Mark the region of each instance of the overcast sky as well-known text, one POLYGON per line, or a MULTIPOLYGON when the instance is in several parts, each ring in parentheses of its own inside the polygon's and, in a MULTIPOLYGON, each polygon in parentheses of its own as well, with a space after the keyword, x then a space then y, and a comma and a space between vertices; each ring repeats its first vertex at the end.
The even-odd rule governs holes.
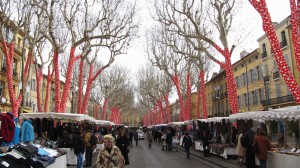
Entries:
MULTIPOLYGON (((145 33, 144 29, 151 27, 151 19, 150 15, 148 11, 149 3, 146 3, 150 0, 138 0, 137 2, 140 9, 139 11, 141 15, 141 28, 142 28, 140 37, 141 38, 130 44, 131 48, 129 50, 127 55, 118 56, 115 63, 128 67, 133 75, 137 72, 139 68, 145 64, 147 60, 147 55, 145 51, 146 44, 145 42, 144 33, 145 33)), ((242 50, 246 50, 247 52, 251 52, 257 48, 258 46, 257 40, 260 36, 264 34, 261 24, 261 17, 248 1, 249 0, 244 0, 245 4, 243 9, 241 9, 243 16, 243 20, 247 22, 251 21, 250 27, 249 27, 252 33, 244 40, 243 44, 239 45, 235 50, 233 54, 235 56, 231 59, 233 63, 239 60, 239 54, 242 50)), ((289 0, 266 0, 268 5, 268 6, 273 22, 279 22, 285 18, 290 14, 289 0)))

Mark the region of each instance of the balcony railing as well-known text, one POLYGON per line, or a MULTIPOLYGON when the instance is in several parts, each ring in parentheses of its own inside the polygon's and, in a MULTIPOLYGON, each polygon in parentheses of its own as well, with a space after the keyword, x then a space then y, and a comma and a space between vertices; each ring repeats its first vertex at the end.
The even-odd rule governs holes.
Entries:
POLYGON ((285 40, 280 42, 280 47, 283 48, 286 46, 287 46, 287 41, 285 40))
POLYGON ((275 72, 273 74, 273 79, 276 79, 280 77, 279 71, 275 72))
POLYGON ((288 102, 294 101, 294 99, 292 95, 286 95, 288 96, 284 96, 272 99, 266 100, 262 100, 261 102, 262 106, 267 106, 277 104, 288 102))
POLYGON ((262 60, 263 59, 267 57, 267 52, 265 50, 261 55, 262 60))
POLYGON ((269 76, 265 76, 264 79, 265 84, 267 82, 269 82, 269 76))

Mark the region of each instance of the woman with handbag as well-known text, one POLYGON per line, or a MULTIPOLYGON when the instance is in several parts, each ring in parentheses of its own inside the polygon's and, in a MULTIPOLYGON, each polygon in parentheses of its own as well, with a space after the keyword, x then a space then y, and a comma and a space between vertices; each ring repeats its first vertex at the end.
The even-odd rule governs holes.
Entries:
POLYGON ((129 139, 125 133, 125 132, 123 129, 121 132, 120 130, 118 137, 116 141, 116 146, 120 149, 125 161, 125 165, 129 165, 129 159, 128 155, 129 151, 129 147, 130 143, 129 144, 129 139))
POLYGON ((265 131, 262 129, 260 129, 257 136, 255 138, 252 146, 254 150, 255 148, 257 158, 259 159, 260 168, 265 168, 267 167, 266 164, 268 153, 268 152, 271 148, 271 145, 269 140, 266 135, 265 131))

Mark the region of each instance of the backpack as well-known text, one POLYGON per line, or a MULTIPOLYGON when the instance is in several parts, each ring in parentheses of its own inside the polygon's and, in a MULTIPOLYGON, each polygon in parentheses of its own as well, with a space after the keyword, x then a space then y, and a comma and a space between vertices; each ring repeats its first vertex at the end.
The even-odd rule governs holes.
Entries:
POLYGON ((240 141, 242 146, 245 148, 247 147, 247 139, 246 134, 242 134, 240 141))
POLYGON ((98 141, 98 139, 95 134, 92 134, 90 140, 90 144, 92 145, 96 145, 98 141))

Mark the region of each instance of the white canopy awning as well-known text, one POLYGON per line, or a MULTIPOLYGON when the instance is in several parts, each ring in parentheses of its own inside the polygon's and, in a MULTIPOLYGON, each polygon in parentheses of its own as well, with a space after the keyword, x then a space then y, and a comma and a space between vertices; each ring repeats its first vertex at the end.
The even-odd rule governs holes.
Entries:
POLYGON ((176 125, 180 126, 184 124, 184 122, 171 122, 166 125, 176 125))
POLYGON ((48 118, 64 120, 78 121, 82 121, 87 120, 93 122, 95 122, 95 119, 93 117, 83 114, 64 113, 47 112, 40 112, 36 113, 22 113, 20 116, 21 119, 28 119, 33 118, 31 119, 42 118, 48 118))
POLYGON ((95 123, 98 125, 110 125, 110 121, 104 120, 95 120, 95 123))
POLYGON ((198 121, 205 122, 214 122, 212 123, 221 122, 223 120, 225 120, 225 122, 229 121, 230 118, 228 117, 215 117, 211 118, 203 119, 198 119, 198 121))

